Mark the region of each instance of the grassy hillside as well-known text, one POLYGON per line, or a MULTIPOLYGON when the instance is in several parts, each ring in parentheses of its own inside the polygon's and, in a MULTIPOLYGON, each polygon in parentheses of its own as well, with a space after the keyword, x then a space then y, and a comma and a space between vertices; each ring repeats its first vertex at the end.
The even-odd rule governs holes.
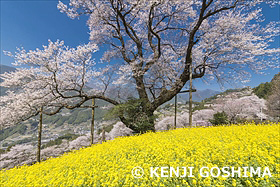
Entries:
POLYGON ((249 124, 233 126, 224 126, 208 128, 193 128, 179 129, 165 132, 149 133, 139 136, 120 138, 101 144, 66 154, 59 158, 55 158, 30 166, 24 166, 8 170, 4 170, 0 171, 0 186, 109 186, 210 186, 276 186, 280 183, 277 174, 279 175, 279 169, 276 165, 279 161, 279 154, 280 150, 279 141, 280 137, 279 130, 280 124, 271 124, 267 125, 261 125, 249 124), (222 168, 227 166, 230 167, 240 168, 241 178, 236 175, 225 177, 220 176, 228 174, 224 172, 218 174, 218 168, 222 168), (252 173, 252 177, 243 177, 244 171, 242 167, 252 167, 256 169, 261 166, 260 176, 252 173), (209 177, 201 177, 210 170, 204 169, 202 174, 199 170, 203 167, 211 168, 217 167, 209 177), (184 170, 180 167, 194 167, 192 173, 193 177, 189 177, 190 172, 187 168, 187 177, 182 177, 184 170), (165 167, 162 175, 159 168, 152 177, 150 171, 151 167, 165 167), (263 177, 265 167, 268 167, 272 177, 263 177), (144 169, 137 170, 132 169, 138 166, 144 169), (170 167, 175 168, 175 173, 170 171, 170 167), (176 167, 179 167, 179 173, 175 174, 176 167), (166 174, 168 177, 161 177, 166 174))

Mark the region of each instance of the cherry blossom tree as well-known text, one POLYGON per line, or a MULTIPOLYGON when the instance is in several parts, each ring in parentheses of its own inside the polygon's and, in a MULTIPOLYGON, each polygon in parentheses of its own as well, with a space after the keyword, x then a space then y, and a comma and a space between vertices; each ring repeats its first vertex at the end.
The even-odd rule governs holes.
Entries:
MULTIPOLYGON (((173 98, 184 86, 188 82, 190 72, 189 67, 192 63, 192 78, 195 79, 203 77, 220 81, 231 79, 235 81, 245 81, 249 76, 249 71, 253 70, 258 72, 275 66, 279 61, 279 48, 275 49, 269 47, 269 45, 279 33, 279 22, 272 22, 263 27, 260 23, 264 20, 260 8, 261 3, 269 3, 273 5, 277 1, 266 1, 262 0, 254 1, 232 0, 223 1, 219 0, 91 0, 70 0, 69 6, 59 1, 58 9, 73 19, 83 15, 88 15, 88 24, 90 31, 90 40, 98 45, 103 46, 105 50, 102 59, 103 64, 116 69, 111 77, 116 77, 114 81, 109 81, 106 87, 129 84, 133 85, 130 89, 136 89, 138 97, 141 101, 141 110, 145 117, 151 124, 148 130, 154 130, 152 114, 159 106, 173 98), (118 59, 117 63, 111 63, 112 59, 118 59)), ((120 118, 126 126, 131 127, 134 131, 138 131, 121 113, 120 118)))
POLYGON ((110 131, 108 135, 111 138, 109 139, 113 139, 117 137, 123 136, 127 136, 131 135, 133 131, 129 128, 125 126, 126 125, 121 122, 117 122, 113 127, 111 131, 110 131))
MULTIPOLYGON (((210 119, 212 118, 215 111, 211 109, 205 109, 201 110, 198 110, 193 113, 193 125, 197 126, 208 126, 210 125, 209 120, 210 119)), ((155 128, 157 131, 164 130, 168 130, 174 128, 174 117, 172 116, 167 116, 162 119, 155 124, 155 128)), ((189 114, 188 112, 184 112, 177 116, 176 127, 180 128, 184 127, 188 127, 191 125, 188 123, 189 119, 189 114)))
POLYGON ((235 123, 239 122, 236 120, 241 119, 267 119, 267 115, 266 115, 262 112, 267 109, 266 105, 266 101, 263 99, 258 98, 255 94, 251 94, 253 95, 246 96, 239 98, 230 98, 223 103, 222 105, 218 105, 214 106, 215 111, 220 112, 224 111, 228 116, 231 123, 235 123))
MULTIPOLYGON (((63 41, 50 42, 50 40, 48 46, 43 46, 43 50, 38 49, 28 52, 22 48, 17 51, 14 55, 8 52, 6 53, 15 59, 14 65, 19 66, 15 71, 0 75, 3 80, 1 86, 8 88, 7 95, 1 96, 0 107, 1 114, 0 121, 1 127, 13 125, 37 115, 40 113, 40 121, 38 131, 38 142, 37 161, 41 161, 40 160, 42 125, 42 114, 52 115, 56 114, 63 108, 74 109, 72 108, 83 107, 81 105, 92 97, 88 97, 87 89, 86 83, 99 75, 93 68, 94 62, 92 59, 92 54, 97 50, 97 46, 93 44, 82 45, 77 47, 76 49, 65 46, 63 41)), ((99 93, 101 90, 96 91, 91 89, 91 92, 99 93)))
MULTIPOLYGON (((69 143, 69 147, 70 151, 72 149, 76 149, 81 147, 85 147, 91 145, 89 144, 90 140, 90 136, 88 135, 84 135, 82 136, 81 136, 70 142, 69 143)), ((94 136, 95 138, 98 136, 94 136)), ((95 142, 97 142, 96 140, 95 142)))
POLYGON ((70 109, 81 106, 85 101, 91 99, 92 97, 88 98, 87 92, 94 92, 98 93, 103 90, 88 90, 86 84, 90 80, 99 75, 93 68, 94 62, 92 59, 92 54, 97 50, 97 46, 92 44, 82 45, 75 48, 70 48, 64 45, 64 41, 57 41, 55 42, 49 41, 48 46, 44 46, 42 50, 39 49, 27 51, 23 48, 18 50, 15 54, 7 53, 15 59, 14 65, 19 66, 15 71, 2 74, 1 77, 3 80, 1 86, 8 88, 6 95, 2 96, 0 105, 1 113, 0 124, 3 126, 7 126, 27 119, 38 114, 43 106, 43 114, 51 115, 57 113, 64 107, 70 109))
MULTIPOLYGON (((174 116, 166 116, 155 124, 155 129, 156 131, 167 130, 174 129, 174 116)), ((187 124, 188 122, 188 117, 189 117, 188 113, 184 113, 182 114, 178 116, 177 115, 176 122, 176 128, 180 128, 185 127, 189 124, 187 124)))
MULTIPOLYGON (((27 51, 20 49, 15 55, 9 54, 15 58, 15 65, 28 65, 30 68, 21 68, 13 72, 2 75, 4 82, 0 85, 10 88, 6 96, 1 97, 1 114, 0 124, 6 125, 27 119, 39 113, 40 108, 44 107, 43 113, 51 115, 57 113, 64 107, 71 109, 82 106, 86 101, 95 98, 102 99, 114 105, 124 104, 126 100, 120 97, 136 90, 140 105, 131 110, 129 117, 135 111, 135 116, 139 116, 150 123, 146 130, 154 130, 154 120, 153 113, 159 106, 173 98, 187 83, 191 73, 193 79, 205 77, 209 79, 226 80, 230 78, 237 80, 243 80, 248 77, 248 69, 258 71, 277 66, 280 49, 270 49, 269 45, 279 33, 279 22, 272 22, 263 27, 260 23, 263 19, 261 12, 260 4, 265 2, 273 5, 274 1, 208 0, 96 0, 89 1, 81 0, 71 0, 68 6, 59 1, 58 6, 60 11, 65 13, 71 18, 75 18, 85 14, 89 16, 88 22, 91 43, 73 48, 66 47, 62 41, 52 42, 42 50, 27 51), (92 60, 92 53, 96 51, 98 46, 103 46, 105 50, 99 65, 92 60), (93 80, 94 89, 87 89, 86 83, 93 80), (111 61, 117 58, 117 62, 111 61), (189 68, 192 63, 193 69, 189 68)), ((118 115, 124 124, 136 132, 140 132, 138 126, 128 119, 124 109, 118 115)))
POLYGON ((11 168, 17 166, 17 165, 30 164, 35 161, 35 153, 34 149, 35 147, 31 145, 16 145, 11 147, 10 151, 9 151, 5 153, 1 154, 0 161, 0 167, 1 169, 6 168, 11 168))
POLYGON ((202 110, 198 110, 193 113, 193 117, 194 123, 196 126, 209 126, 211 123, 210 124, 209 119, 212 119, 215 112, 213 109, 204 109, 202 110))

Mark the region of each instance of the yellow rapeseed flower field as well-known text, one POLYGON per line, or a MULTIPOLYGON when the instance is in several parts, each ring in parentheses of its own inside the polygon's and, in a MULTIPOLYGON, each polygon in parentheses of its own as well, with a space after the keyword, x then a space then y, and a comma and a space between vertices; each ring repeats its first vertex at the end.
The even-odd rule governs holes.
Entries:
POLYGON ((147 133, 143 135, 119 138, 102 144, 95 145, 65 154, 58 158, 52 158, 46 161, 30 166, 23 166, 7 170, 0 171, 0 186, 10 186, 14 187, 25 186, 108 186, 116 187, 119 186, 141 186, 145 187, 154 186, 169 186, 173 187, 190 186, 258 186, 262 187, 267 186, 280 186, 280 168, 280 124, 271 123, 267 125, 263 124, 248 124, 201 128, 187 128, 155 133, 147 133), (229 176, 221 169, 224 167, 228 167, 229 176), (250 170, 251 166, 256 170, 251 177, 250 170), (257 169, 259 166, 261 168, 259 176, 257 169), (232 175, 232 166, 236 170, 232 175), (204 166, 203 175, 200 174, 204 166), (239 172, 242 176, 237 176, 239 172), (209 176, 205 176, 208 172, 209 176))

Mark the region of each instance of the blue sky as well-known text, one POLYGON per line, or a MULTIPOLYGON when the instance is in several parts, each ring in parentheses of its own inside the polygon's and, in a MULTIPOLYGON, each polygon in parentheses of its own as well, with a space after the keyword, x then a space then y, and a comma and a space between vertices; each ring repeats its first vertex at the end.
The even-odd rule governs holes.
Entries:
MULTIPOLYGON (((78 21, 78 19, 73 20, 69 18, 64 14, 60 13, 56 7, 58 1, 54 0, 45 0, 47 1, 39 0, 23 1, 9 0, 0 0, 1 6, 1 54, 1 64, 11 66, 13 59, 4 55, 2 51, 4 50, 14 52, 17 47, 23 47, 28 50, 32 50, 36 48, 41 48, 42 45, 47 45, 49 38, 53 41, 58 40, 56 39, 64 40, 66 45, 74 47, 80 44, 88 43, 89 39, 89 30, 86 24, 87 17, 81 17, 78 21)), ((262 82, 266 82, 271 80, 274 74, 278 73, 279 70, 268 70, 265 75, 260 75, 252 74, 251 82, 247 83, 244 85, 239 84, 237 85, 226 85, 226 88, 233 88, 247 86, 255 87, 262 82)), ((266 6, 263 7, 263 13, 266 19, 265 24, 271 21, 279 20, 280 16, 279 9, 279 5, 273 8, 266 6)), ((208 85, 199 80, 195 80, 194 84, 197 89, 206 89, 208 88, 216 90, 220 90, 219 84, 213 83, 208 85)), ((274 47, 280 46, 279 38, 271 45, 274 47)), ((95 58, 98 59, 102 52, 99 52, 95 58)))

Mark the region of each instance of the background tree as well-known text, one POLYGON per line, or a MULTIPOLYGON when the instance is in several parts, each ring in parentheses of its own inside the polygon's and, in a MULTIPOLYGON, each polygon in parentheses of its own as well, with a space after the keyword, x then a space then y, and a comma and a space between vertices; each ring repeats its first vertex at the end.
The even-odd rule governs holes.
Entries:
POLYGON ((275 75, 271 82, 271 95, 268 96, 267 102, 268 110, 268 114, 273 117, 276 121, 279 121, 280 119, 280 73, 276 74, 278 75, 275 75))
POLYGON ((225 112, 227 115, 228 119, 230 123, 237 123, 241 121, 248 120, 256 119, 258 120, 263 119, 267 119, 267 115, 265 115, 263 111, 267 109, 265 100, 260 98, 254 94, 247 96, 240 97, 239 98, 238 93, 231 93, 227 96, 228 97, 224 99, 222 104, 218 104, 213 106, 215 111, 218 112, 225 112))
MULTIPOLYGON (((167 116, 162 119, 155 124, 155 128, 157 131, 166 130, 174 129, 175 128, 174 123, 174 116, 167 116)), ((176 128, 180 128, 188 126, 188 123, 189 117, 188 113, 183 113, 185 114, 179 115, 177 116, 176 121, 176 128)))
POLYGON ((213 115, 213 119, 208 120, 212 123, 213 126, 228 124, 229 122, 227 114, 223 111, 222 112, 218 112, 213 115))
POLYGON ((14 65, 19 67, 15 71, 2 74, 1 77, 3 81, 0 85, 9 89, 4 96, 1 96, 0 106, 1 114, 0 123, 2 127, 8 126, 30 118, 39 114, 41 107, 44 107, 43 114, 51 115, 57 113, 64 107, 70 109, 80 107, 83 103, 92 98, 88 98, 88 92, 99 92, 102 90, 89 90, 86 85, 89 80, 93 79, 97 73, 92 68, 94 62, 92 59, 92 53, 97 50, 97 46, 90 44, 78 46, 77 48, 70 48, 64 45, 63 41, 52 42, 50 40, 48 46, 43 46, 44 49, 31 50, 27 52, 23 48, 18 50, 15 54, 7 53, 15 59, 14 65))
POLYGON ((208 122, 210 118, 211 119, 212 119, 214 114, 215 114, 215 111, 211 109, 201 109, 203 110, 198 110, 193 113, 193 119, 195 124, 197 120, 198 121, 201 121, 208 122))
POLYGON ((113 139, 117 137, 123 136, 127 136, 131 135, 133 131, 127 127, 121 122, 117 122, 113 127, 111 131, 110 131, 108 135, 110 139, 113 139))
MULTIPOLYGON (((118 79, 110 82, 107 86, 130 84, 132 89, 136 89, 138 98, 141 99, 141 111, 150 124, 147 129, 154 130, 153 119, 153 113, 157 107, 173 98, 183 87, 189 79, 189 64, 193 64, 192 75, 193 79, 204 77, 215 78, 219 81, 227 80, 232 77, 236 80, 243 80, 247 78, 249 73, 243 67, 256 71, 263 70, 268 67, 273 67, 272 62, 278 63, 279 49, 270 49, 269 44, 279 33, 278 23, 272 22, 264 27, 259 23, 262 17, 260 3, 266 2, 271 4, 275 1, 252 1, 230 0, 226 1, 214 0, 175 0, 96 0, 92 1, 72 0, 68 6, 59 1, 58 8, 72 19, 85 14, 89 16, 87 23, 90 29, 90 40, 101 46, 106 46, 102 62, 118 68, 111 76, 118 79), (118 59, 118 63, 110 63, 112 59, 118 59)), ((128 126, 133 126, 132 122, 120 115, 122 122, 128 126)))
POLYGON ((272 83, 266 82, 267 83, 262 83, 258 86, 253 89, 255 94, 260 98, 262 98, 267 99, 269 95, 271 95, 273 91, 272 90, 272 83))
POLYGON ((18 49, 18 52, 13 56, 10 52, 8 55, 12 56, 16 59, 14 65, 20 66, 25 65, 29 66, 29 68, 18 67, 15 71, 3 74, 1 77, 4 81, 0 85, 9 89, 6 95, 1 97, 1 101, 0 105, 1 113, 0 121, 1 127, 5 127, 16 124, 39 114, 40 112, 40 121, 38 129, 37 161, 40 162, 41 150, 42 120, 42 114, 53 115, 59 112, 63 107, 71 109, 81 106, 86 100, 81 97, 86 90, 86 84, 89 79, 93 77, 92 62, 92 53, 97 49, 96 45, 91 45, 91 44, 80 46, 76 49, 66 47, 62 41, 53 42, 49 41, 49 46, 44 46, 43 50, 36 49, 38 50, 26 52, 24 49, 18 49))

